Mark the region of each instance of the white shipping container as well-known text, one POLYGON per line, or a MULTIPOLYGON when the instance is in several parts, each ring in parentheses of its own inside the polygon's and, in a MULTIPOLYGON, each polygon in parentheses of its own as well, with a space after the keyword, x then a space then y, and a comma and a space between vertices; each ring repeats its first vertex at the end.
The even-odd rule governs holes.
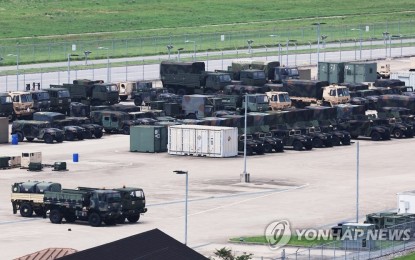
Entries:
POLYGON ((9 166, 12 167, 20 167, 21 165, 21 156, 11 156, 9 162, 9 166))
POLYGON ((409 213, 415 214, 415 190, 411 191, 407 191, 403 192, 397 194, 398 198, 398 214, 409 213))
POLYGON ((174 155, 191 155, 196 156, 219 157, 230 157, 237 156, 238 152, 238 133, 237 128, 233 127, 203 126, 204 125, 176 125, 168 127, 168 153, 174 155))
POLYGON ((405 86, 410 86, 415 87, 415 72, 411 72, 404 71, 400 72, 391 72, 390 78, 393 79, 398 79, 404 82, 405 82, 405 86))
POLYGON ((33 152, 31 153, 22 153, 21 162, 21 167, 24 168, 28 168, 30 163, 41 163, 42 161, 42 157, 41 152, 33 152))

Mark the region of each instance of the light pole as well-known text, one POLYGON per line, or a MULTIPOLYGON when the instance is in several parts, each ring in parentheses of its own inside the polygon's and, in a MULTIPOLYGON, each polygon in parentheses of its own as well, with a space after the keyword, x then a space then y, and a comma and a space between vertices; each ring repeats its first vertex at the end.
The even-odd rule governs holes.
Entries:
POLYGON ((248 100, 248 96, 249 95, 245 94, 245 105, 244 125, 244 168, 243 172, 240 176, 241 182, 244 183, 249 183, 250 181, 250 174, 246 172, 248 171, 246 169, 247 153, 246 155, 247 147, 247 112, 248 100))
POLYGON ((87 50, 85 52, 84 50, 85 60, 85 65, 87 65, 88 57, 88 55, 92 53, 91 51, 87 50))
POLYGON ((19 53, 17 54, 9 54, 6 56, 12 56, 16 57, 16 71, 17 69, 16 77, 17 83, 16 81, 17 89, 18 91, 19 89, 19 53))
POLYGON ((318 26, 317 27, 317 65, 319 62, 319 58, 320 42, 320 37, 321 25, 325 24, 327 23, 323 23, 317 22, 319 23, 313 23, 312 25, 318 26))
POLYGON ((358 28, 353 28, 350 30, 355 31, 359 31, 359 35, 360 47, 360 51, 359 58, 361 61, 362 57, 362 29, 358 28))
POLYGON ((180 51, 184 50, 184 48, 178 48, 178 51, 177 60, 180 61, 180 51))
POLYGON ((386 31, 382 33, 384 39, 385 47, 385 59, 387 56, 387 41, 389 34, 390 33, 386 31))
POLYGON ((166 46, 168 50, 168 60, 170 60, 171 50, 172 49, 175 47, 172 45, 168 45, 166 46))
POLYGON ((106 50, 107 52, 107 82, 109 83, 111 79, 110 65, 109 56, 109 48, 105 47, 101 47, 103 46, 97 48, 101 50, 106 50))
POLYGON ((324 55, 324 61, 325 63, 326 53, 325 49, 326 45, 326 41, 324 40, 326 40, 328 36, 326 35, 321 35, 321 39, 323 43, 324 55))
POLYGON ((185 204, 185 240, 184 244, 187 245, 187 228, 188 218, 187 220, 188 214, 188 171, 177 170, 173 171, 177 174, 185 174, 186 176, 186 187, 185 204))
POLYGON ((194 55, 193 60, 196 61, 196 41, 188 40, 186 40, 185 43, 193 43, 194 45, 194 55))
POLYGON ((70 65, 71 57, 75 57, 79 56, 78 54, 74 54, 68 53, 68 67, 67 72, 68 70, 67 74, 68 72, 68 83, 70 83, 70 65))
POLYGON ((252 54, 252 43, 255 41, 251 40, 247 40, 248 46, 248 54, 252 54))

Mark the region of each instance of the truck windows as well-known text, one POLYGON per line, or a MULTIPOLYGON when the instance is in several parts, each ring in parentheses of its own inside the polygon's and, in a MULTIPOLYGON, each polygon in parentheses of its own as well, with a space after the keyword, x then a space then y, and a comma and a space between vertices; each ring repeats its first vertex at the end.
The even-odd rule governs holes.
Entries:
POLYGON ((20 100, 19 96, 13 96, 13 102, 20 102, 20 100))
POLYGON ((11 97, 7 96, 0 96, 0 103, 3 104, 12 103, 12 101, 11 97))
POLYGON ((106 86, 107 93, 108 92, 118 92, 117 86, 115 85, 110 85, 106 86))
POLYGON ((59 91, 58 92, 58 97, 61 98, 70 97, 69 92, 70 91, 61 90, 59 91))
POLYGON ((222 82, 231 82, 231 78, 230 75, 226 75, 228 74, 224 75, 220 75, 219 77, 219 81, 222 82))
POLYGON ((289 99, 289 95, 285 94, 280 94, 278 95, 279 97, 280 102, 291 102, 290 97, 289 99))
POLYGON ((32 96, 29 94, 23 94, 25 95, 21 95, 21 101, 22 103, 29 102, 33 102, 32 96))

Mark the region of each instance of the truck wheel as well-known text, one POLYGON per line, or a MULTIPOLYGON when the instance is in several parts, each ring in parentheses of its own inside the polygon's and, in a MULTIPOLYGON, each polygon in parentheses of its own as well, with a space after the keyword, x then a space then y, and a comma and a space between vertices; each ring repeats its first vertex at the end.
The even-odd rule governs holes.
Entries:
POLYGON ((71 223, 75 222, 77 217, 76 216, 75 214, 71 213, 66 213, 64 217, 67 223, 71 223))
POLYGON ((28 203, 24 203, 20 205, 20 213, 22 217, 32 217, 33 215, 33 210, 32 206, 28 203))
POLYGON ((135 106, 141 106, 142 104, 142 98, 139 96, 138 96, 134 98, 134 102, 135 106))
POLYGON ((127 220, 131 223, 135 223, 139 220, 140 216, 141 215, 134 215, 136 216, 131 216, 127 217, 127 220))
POLYGON ((122 215, 116 219, 116 223, 119 224, 124 224, 125 222, 125 217, 122 215))
POLYGON ((129 135, 130 133, 130 126, 124 126, 122 132, 124 135, 129 135))
POLYGON ((371 140, 376 141, 382 140, 381 139, 381 134, 378 132, 372 132, 371 136, 371 140))
POLYGON ((64 136, 60 136, 56 138, 56 140, 58 143, 62 143, 64 140, 64 136))
POLYGON ((319 138, 313 138, 312 143, 313 143, 313 147, 316 148, 322 148, 323 146, 323 141, 319 138))
POLYGON ((393 133, 393 137, 396 138, 400 139, 401 137, 402 139, 403 133, 400 129, 394 129, 393 133))
POLYGON ((56 224, 60 224, 62 221, 63 216, 62 215, 60 211, 56 209, 50 211, 49 220, 50 218, 51 223, 56 224))
POLYGON ((53 137, 51 135, 47 134, 43 137, 45 143, 49 144, 53 143, 53 137))
POLYGON ((18 140, 19 142, 23 142, 24 138, 24 137, 23 133, 19 132, 15 133, 17 134, 18 140))
POLYGON ((26 137, 26 138, 28 142, 31 142, 35 139, 32 137, 26 137))
POLYGON ((293 149, 297 151, 301 151, 303 147, 302 143, 300 141, 296 140, 297 141, 294 141, 293 145, 293 149))
POLYGON ((100 138, 104 135, 103 134, 102 130, 95 130, 94 133, 95 138, 99 139, 100 138))
POLYGON ((271 153, 272 151, 272 146, 269 144, 265 144, 264 147, 264 152, 267 153, 271 153))
POLYGON ((91 213, 88 219, 89 224, 94 227, 97 227, 101 225, 102 220, 99 214, 94 212, 92 213, 91 213))
POLYGON ((68 132, 65 136, 66 140, 69 141, 73 141, 74 139, 75 138, 73 133, 72 132, 68 132))

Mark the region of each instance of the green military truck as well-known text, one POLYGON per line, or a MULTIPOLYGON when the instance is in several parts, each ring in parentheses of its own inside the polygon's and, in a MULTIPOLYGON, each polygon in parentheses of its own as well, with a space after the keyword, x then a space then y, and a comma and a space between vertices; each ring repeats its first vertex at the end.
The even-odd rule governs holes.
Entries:
POLYGON ((44 191, 51 191, 58 192, 62 190, 61 185, 62 184, 50 182, 29 181, 27 182, 18 182, 13 184, 11 188, 11 199, 13 214, 16 214, 19 210, 21 217, 32 217, 34 212, 38 216, 44 216, 46 213, 44 205, 44 191))
POLYGON ((71 100, 69 91, 65 88, 58 87, 60 86, 58 85, 51 85, 52 88, 43 89, 43 90, 48 92, 50 100, 50 111, 62 113, 66 115, 70 115, 70 108, 71 100))
POLYGON ((180 95, 193 94, 212 94, 222 90, 227 85, 231 84, 231 78, 228 73, 220 72, 213 72, 205 71, 205 62, 182 62, 162 61, 160 65, 160 78, 164 88, 168 89, 170 93, 175 93, 180 95))
POLYGON ((83 221, 87 221, 91 226, 96 227, 100 226, 103 222, 107 225, 114 225, 121 214, 121 197, 120 192, 112 190, 80 190, 64 189, 60 191, 45 191, 43 201, 45 211, 49 211, 49 218, 52 223, 56 224, 60 224, 64 218, 67 223, 72 223, 78 220, 83 221))
POLYGON ((105 132, 110 133, 121 133, 126 135, 130 135, 130 127, 135 125, 139 125, 142 123, 138 120, 133 119, 133 116, 126 112, 120 111, 109 111, 105 110, 103 111, 92 111, 90 116, 92 123, 97 124, 102 126, 105 132))
POLYGON ((79 102, 88 105, 96 106, 101 105, 108 105, 115 104, 119 102, 119 94, 118 89, 116 84, 108 83, 103 83, 103 81, 99 80, 94 81, 86 79, 73 80, 73 84, 65 83, 62 85, 51 85, 51 88, 57 87, 58 88, 64 88, 68 90, 72 101, 75 102, 79 102))
POLYGON ((65 134, 62 130, 52 127, 50 123, 46 121, 22 120, 15 120, 12 125, 12 129, 11 134, 16 134, 19 142, 22 142, 25 137, 27 141, 31 142, 35 139, 42 140, 46 143, 51 144, 54 140, 59 143, 63 142, 65 138, 65 134))
MULTIPOLYGON (((112 190, 120 192, 121 198, 121 206, 122 204, 121 214, 117 221, 118 224, 123 224, 126 218, 131 224, 137 222, 140 218, 140 214, 147 212, 145 196, 144 192, 141 188, 129 187, 123 187, 121 188, 112 189, 112 190)), ((98 190, 94 188, 84 187, 78 187, 79 190, 98 190)))
POLYGON ((10 120, 8 121, 12 121, 14 117, 13 112, 13 102, 11 98, 7 92, 0 92, 0 117, 6 117, 10 120))

